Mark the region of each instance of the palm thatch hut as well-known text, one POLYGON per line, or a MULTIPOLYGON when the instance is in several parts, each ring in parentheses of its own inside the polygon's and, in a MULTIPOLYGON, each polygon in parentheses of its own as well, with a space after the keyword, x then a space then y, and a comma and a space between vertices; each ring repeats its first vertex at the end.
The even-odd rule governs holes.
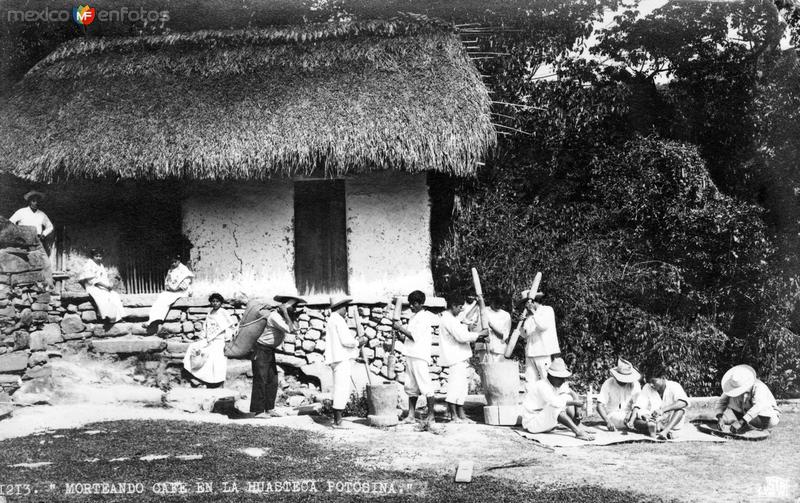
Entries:
POLYGON ((206 31, 169 35, 74 40, 64 44, 29 71, 3 106, 6 120, 0 125, 0 156, 8 173, 20 179, 50 184, 50 193, 58 193, 50 218, 70 222, 61 237, 71 245, 63 267, 70 268, 76 257, 97 243, 112 251, 109 258, 130 281, 155 261, 153 249, 161 254, 183 238, 191 248, 191 263, 198 277, 195 289, 264 294, 286 290, 306 294, 346 291, 359 297, 433 286, 430 267, 430 197, 425 175, 432 172, 458 176, 472 176, 480 159, 495 142, 488 92, 452 29, 432 23, 377 21, 238 31, 206 31), (131 249, 139 258, 139 272, 132 271, 131 249))

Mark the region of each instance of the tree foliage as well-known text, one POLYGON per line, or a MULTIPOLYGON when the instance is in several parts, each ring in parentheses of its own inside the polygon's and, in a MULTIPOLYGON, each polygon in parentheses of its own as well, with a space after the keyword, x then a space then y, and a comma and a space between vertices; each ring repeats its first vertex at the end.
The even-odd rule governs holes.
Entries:
POLYGON ((497 75, 500 101, 527 105, 497 109, 506 137, 479 180, 463 184, 452 234, 434 259, 438 288, 469 290, 468 267, 478 267, 487 283, 499 285, 508 299, 528 285, 536 271, 544 272, 543 286, 557 312, 563 354, 584 383, 599 382, 618 356, 630 357, 646 371, 665 367, 693 393, 718 393, 718 378, 731 364, 751 363, 777 392, 787 395, 800 392, 796 370, 800 361, 798 301, 798 170, 800 83, 796 53, 779 46, 785 31, 797 36, 797 12, 795 4, 752 0, 739 3, 671 3, 642 18, 632 11, 621 13, 614 25, 601 33, 593 58, 565 57, 558 60, 556 82, 531 80, 529 72, 497 75))

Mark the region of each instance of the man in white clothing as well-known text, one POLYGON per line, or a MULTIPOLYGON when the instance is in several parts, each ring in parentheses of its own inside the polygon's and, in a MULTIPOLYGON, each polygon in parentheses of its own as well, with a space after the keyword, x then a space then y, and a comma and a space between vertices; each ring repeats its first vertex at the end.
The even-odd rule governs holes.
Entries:
POLYGON ((406 358, 406 378, 404 388, 409 397, 409 410, 405 422, 414 422, 417 401, 419 396, 425 396, 428 408, 428 414, 426 420, 428 424, 435 423, 434 411, 435 399, 434 391, 430 376, 429 366, 432 362, 431 348, 433 331, 432 326, 436 320, 436 316, 424 308, 425 294, 417 289, 409 294, 408 301, 413 314, 406 327, 399 321, 394 321, 393 328, 399 332, 404 339, 404 351, 406 358))
POLYGON ((467 373, 468 361, 472 356, 472 350, 470 343, 476 341, 479 337, 488 335, 489 329, 472 332, 456 317, 463 311, 464 295, 454 292, 447 296, 447 309, 442 314, 440 324, 440 351, 439 364, 444 367, 449 367, 446 402, 447 402, 452 422, 473 422, 466 417, 463 407, 468 391, 467 373))
POLYGON ((592 435, 586 432, 578 426, 580 420, 577 410, 584 405, 583 399, 570 389, 567 379, 571 374, 562 358, 556 358, 549 367, 547 377, 534 383, 528 388, 523 403, 522 426, 531 433, 542 433, 550 431, 560 423, 570 429, 578 439, 589 441, 594 439, 592 435))
POLYGON ((331 313, 327 322, 326 344, 324 353, 325 363, 331 366, 333 377, 333 404, 334 420, 333 427, 338 429, 342 424, 342 414, 350 397, 352 386, 352 365, 358 354, 358 342, 348 326, 344 317, 352 298, 345 296, 331 297, 330 306, 331 313))
POLYGON ((672 439, 680 430, 684 422, 685 411, 688 406, 688 397, 680 383, 666 379, 663 371, 657 371, 648 379, 648 383, 643 387, 635 402, 633 412, 633 427, 638 431, 662 440, 672 439))
POLYGON ((780 421, 780 410, 773 395, 767 386, 758 378, 754 369, 748 365, 737 365, 727 371, 723 377, 721 382, 723 393, 718 402, 716 412, 719 430, 729 429, 732 433, 741 433, 751 429, 765 430, 777 426, 780 421))
POLYGON ((49 253, 49 238, 54 229, 53 225, 47 215, 39 209, 39 205, 44 198, 44 194, 37 191, 30 191, 23 196, 28 204, 28 206, 18 210, 8 219, 17 226, 28 226, 34 228, 47 253, 49 253))
POLYGON ((598 413, 605 423, 609 432, 625 428, 632 418, 634 402, 641 391, 641 387, 639 383, 641 376, 631 363, 619 357, 617 366, 609 371, 613 375, 602 384, 598 397, 598 413))
POLYGON ((502 309, 502 303, 500 295, 497 290, 488 290, 486 297, 487 308, 485 312, 489 329, 489 333, 486 344, 486 352, 484 358, 484 362, 496 362, 505 360, 504 352, 505 353, 512 326, 512 321, 510 313, 502 309))
POLYGON ((529 298, 527 289, 520 294, 525 303, 525 319, 521 328, 520 336, 526 340, 526 364, 525 375, 528 388, 535 382, 546 378, 552 355, 561 353, 557 336, 555 316, 553 307, 542 305, 540 301, 544 294, 538 291, 533 299, 529 298))

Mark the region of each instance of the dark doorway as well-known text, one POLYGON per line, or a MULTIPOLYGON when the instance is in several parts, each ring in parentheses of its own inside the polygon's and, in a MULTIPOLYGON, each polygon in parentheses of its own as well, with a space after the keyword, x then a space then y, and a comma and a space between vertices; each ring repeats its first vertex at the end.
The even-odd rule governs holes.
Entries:
POLYGON ((298 291, 300 295, 325 294, 348 291, 345 185, 344 180, 312 180, 294 182, 294 236, 295 258, 295 278, 298 291))

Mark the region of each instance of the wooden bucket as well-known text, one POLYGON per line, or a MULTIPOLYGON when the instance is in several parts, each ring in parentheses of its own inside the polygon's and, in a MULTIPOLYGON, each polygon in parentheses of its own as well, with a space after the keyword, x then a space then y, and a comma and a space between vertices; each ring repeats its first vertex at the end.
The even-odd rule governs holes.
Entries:
POLYGON ((519 367, 517 362, 512 360, 496 362, 486 362, 481 365, 482 371, 483 387, 486 400, 489 406, 517 406, 520 400, 519 394, 520 386, 519 367))
POLYGON ((397 384, 392 382, 369 385, 367 387, 368 411, 368 418, 371 425, 376 426, 392 426, 398 424, 397 405, 398 399, 397 384))

